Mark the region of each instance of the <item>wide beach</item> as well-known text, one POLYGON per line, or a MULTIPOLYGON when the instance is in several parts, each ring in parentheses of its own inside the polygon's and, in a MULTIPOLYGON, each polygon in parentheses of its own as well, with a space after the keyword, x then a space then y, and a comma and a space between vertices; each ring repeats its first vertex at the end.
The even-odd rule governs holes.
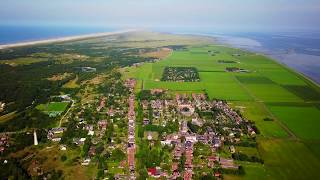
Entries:
POLYGON ((129 30, 124 30, 111 32, 99 33, 90 34, 86 35, 82 35, 65 37, 49 39, 45 40, 41 40, 25 42, 15 43, 0 45, 0 49, 4 49, 20 47, 37 45, 42 44, 55 43, 60 42, 73 41, 78 40, 91 38, 95 38, 112 35, 124 33, 128 32, 137 31, 134 29, 127 29, 129 30))

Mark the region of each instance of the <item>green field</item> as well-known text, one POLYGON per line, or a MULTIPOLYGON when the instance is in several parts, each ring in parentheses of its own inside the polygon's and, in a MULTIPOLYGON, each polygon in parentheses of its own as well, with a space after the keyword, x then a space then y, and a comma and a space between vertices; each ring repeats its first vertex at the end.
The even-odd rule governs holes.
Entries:
POLYGON ((311 106, 310 107, 288 106, 270 106, 270 109, 275 116, 280 120, 284 122, 298 137, 302 139, 313 140, 320 140, 319 125, 320 127, 320 113, 319 109, 316 108, 311 106))
POLYGON ((38 110, 42 111, 50 116, 54 116, 52 117, 59 115, 64 112, 67 108, 70 102, 52 102, 45 104, 41 104, 36 107, 38 110))
MULTIPOLYGON (((146 63, 139 67, 134 67, 126 68, 123 72, 125 78, 132 77, 138 80, 137 91, 144 89, 162 88, 170 90, 174 93, 185 92, 206 92, 211 99, 223 99, 228 101, 231 106, 241 111, 244 117, 255 122, 261 133, 258 137, 258 153, 255 151, 249 152, 260 156, 265 160, 265 165, 251 163, 243 164, 246 172, 245 176, 236 178, 243 179, 272 179, 315 179, 319 178, 319 174, 316 170, 320 168, 320 136, 319 132, 320 128, 320 88, 309 80, 267 57, 219 45, 209 45, 205 46, 190 47, 186 50, 174 51, 170 56, 163 60, 155 63, 146 63), (198 71, 200 78, 200 82, 166 82, 160 81, 163 71, 166 66, 175 67, 195 67, 198 71), (226 72, 225 68, 230 66, 248 70, 250 72, 226 72), (222 59, 224 61, 233 61, 237 63, 221 63, 222 59), (273 121, 265 121, 265 118, 271 118, 273 121), (233 54, 240 54, 240 56, 233 56, 233 54), (212 55, 210 52, 216 52, 212 55)), ((229 175, 225 179, 231 179, 236 177, 229 175)))
POLYGON ((288 140, 262 140, 260 146, 260 152, 262 156, 265 161, 265 165, 268 173, 268 177, 275 177, 275 179, 319 179, 320 175, 319 171, 320 163, 319 159, 302 143, 288 140))

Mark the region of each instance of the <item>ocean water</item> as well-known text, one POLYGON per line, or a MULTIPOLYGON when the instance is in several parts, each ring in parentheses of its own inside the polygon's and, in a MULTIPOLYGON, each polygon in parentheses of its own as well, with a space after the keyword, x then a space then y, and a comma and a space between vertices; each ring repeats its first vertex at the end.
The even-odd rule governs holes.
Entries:
POLYGON ((58 38, 70 36, 82 35, 94 33, 107 32, 113 31, 117 30, 115 28, 93 27, 68 26, 26 26, 0 25, 0 44, 7 44, 21 42, 25 42, 39 40, 44 40, 54 38, 58 38))
POLYGON ((222 34, 211 35, 215 36, 222 43, 247 50, 264 54, 293 69, 301 73, 311 79, 318 84, 320 84, 320 33, 316 32, 291 32, 289 33, 244 33, 222 34))

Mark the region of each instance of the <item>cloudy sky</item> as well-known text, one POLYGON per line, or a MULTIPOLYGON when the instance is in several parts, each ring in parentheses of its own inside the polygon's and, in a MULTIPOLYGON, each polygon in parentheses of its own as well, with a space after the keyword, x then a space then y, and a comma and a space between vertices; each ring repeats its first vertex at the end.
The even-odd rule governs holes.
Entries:
POLYGON ((0 0, 0 24, 33 24, 72 25, 97 26, 111 26, 140 28, 144 27, 159 28, 180 28, 203 29, 232 30, 260 30, 271 30, 275 31, 288 30, 313 30, 320 29, 320 0, 0 0))

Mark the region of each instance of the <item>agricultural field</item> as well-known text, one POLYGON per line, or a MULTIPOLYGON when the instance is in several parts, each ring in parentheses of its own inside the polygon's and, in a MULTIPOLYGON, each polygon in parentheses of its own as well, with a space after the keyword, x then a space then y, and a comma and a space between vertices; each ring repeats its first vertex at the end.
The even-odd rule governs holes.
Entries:
POLYGON ((264 165, 253 163, 247 163, 239 162, 244 168, 246 172, 245 176, 226 175, 225 179, 260 179, 315 179, 319 178, 318 170, 320 166, 320 156, 319 152, 320 142, 319 132, 320 128, 320 90, 319 86, 311 82, 302 76, 283 66, 271 59, 267 57, 220 45, 204 45, 202 46, 189 46, 184 49, 174 50, 171 55, 160 61, 153 63, 145 63, 138 67, 133 67, 127 68, 122 72, 125 77, 132 77, 138 80, 136 91, 158 88, 166 89, 173 93, 182 93, 204 92, 212 99, 220 99, 227 100, 229 105, 239 110, 244 117, 255 122, 260 132, 257 140, 258 144, 258 151, 254 151, 249 148, 240 148, 239 150, 259 156, 265 161, 264 165), (200 82, 173 82, 161 81, 166 67, 192 67, 196 68, 199 74, 200 82), (226 68, 231 67, 247 70, 246 72, 238 71, 226 72, 226 68))
POLYGON ((262 156, 265 160, 265 165, 268 173, 267 177, 275 177, 279 179, 319 179, 320 175, 318 171, 318 167, 320 166, 320 162, 318 158, 308 149, 306 145, 300 142, 293 141, 287 140, 283 140, 265 139, 260 141, 260 152, 262 156))
POLYGON ((320 140, 319 128, 320 124, 320 111, 316 107, 310 106, 278 106, 272 105, 269 107, 272 113, 280 120, 300 138, 302 139, 311 140, 320 140))

